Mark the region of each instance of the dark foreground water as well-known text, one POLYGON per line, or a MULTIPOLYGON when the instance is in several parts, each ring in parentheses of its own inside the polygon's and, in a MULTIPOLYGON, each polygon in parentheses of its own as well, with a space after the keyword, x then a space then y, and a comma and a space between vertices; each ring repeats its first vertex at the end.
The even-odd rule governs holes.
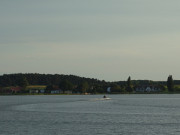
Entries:
POLYGON ((106 99, 106 100, 101 97, 104 95, 78 95, 66 96, 62 95, 60 96, 0 96, 0 135, 180 135, 180 95, 107 95, 111 99, 106 99))

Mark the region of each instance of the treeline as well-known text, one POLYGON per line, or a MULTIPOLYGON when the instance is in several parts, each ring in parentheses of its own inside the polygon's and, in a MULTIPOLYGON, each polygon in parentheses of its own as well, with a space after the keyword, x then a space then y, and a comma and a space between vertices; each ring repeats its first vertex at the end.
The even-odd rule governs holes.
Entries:
POLYGON ((109 85, 109 82, 105 82, 104 80, 101 81, 97 79, 81 77, 73 75, 67 75, 51 74, 47 74, 29 73, 25 74, 19 73, 17 74, 5 74, 1 76, 0 77, 0 87, 19 86, 23 88, 24 88, 29 85, 45 85, 47 86, 46 90, 48 91, 56 89, 68 90, 72 90, 75 92, 89 92, 93 93, 98 92, 102 93, 106 91, 106 89, 109 85))
POLYGON ((67 75, 51 74, 47 74, 29 73, 25 74, 19 73, 17 74, 5 74, 1 76, 0 77, 0 86, 4 87, 7 86, 21 86, 24 78, 27 80, 29 85, 59 85, 60 82, 64 80, 67 80, 71 82, 72 84, 77 85, 78 85, 84 81, 88 82, 90 84, 98 84, 105 83, 105 81, 101 81, 93 78, 89 78, 81 77, 73 75, 67 75))
MULTIPOLYGON (((130 76, 126 81, 108 82, 107 82, 103 80, 97 80, 99 79, 81 77, 73 75, 50 74, 26 73, 26 74, 19 73, 17 74, 5 74, 1 76, 0 77, 0 88, 16 86, 18 86, 25 90, 26 86, 31 85, 43 85, 47 86, 46 88, 46 92, 50 92, 52 90, 60 89, 64 91, 70 90, 74 92, 75 93, 103 93, 107 92, 107 88, 111 88, 111 93, 120 93, 133 92, 137 86, 150 85, 148 86, 155 85, 159 87, 163 90, 164 90, 171 87, 167 85, 167 81, 160 81, 140 80, 131 80, 130 76)), ((180 80, 173 80, 173 88, 174 86, 175 85, 180 85, 180 80)), ((179 90, 180 89, 176 87, 176 89, 178 89, 179 90)))

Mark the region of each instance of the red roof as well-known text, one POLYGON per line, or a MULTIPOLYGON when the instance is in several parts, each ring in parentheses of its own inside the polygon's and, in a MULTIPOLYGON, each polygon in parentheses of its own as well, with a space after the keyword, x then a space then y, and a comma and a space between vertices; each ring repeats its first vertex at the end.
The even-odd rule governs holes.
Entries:
POLYGON ((20 91, 21 89, 21 87, 11 87, 11 90, 14 91, 20 91))

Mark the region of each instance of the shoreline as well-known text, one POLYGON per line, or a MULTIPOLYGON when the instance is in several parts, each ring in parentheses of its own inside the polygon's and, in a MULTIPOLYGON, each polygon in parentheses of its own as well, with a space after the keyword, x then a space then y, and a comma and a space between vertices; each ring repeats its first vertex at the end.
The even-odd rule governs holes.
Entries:
POLYGON ((0 94, 0 96, 33 96, 34 95, 35 96, 40 95, 38 96, 42 95, 40 96, 47 95, 53 95, 51 96, 56 95, 136 95, 137 94, 144 95, 142 94, 147 95, 152 94, 156 95, 165 94, 169 95, 174 94, 180 94, 180 92, 166 92, 152 93, 153 92, 149 93, 143 93, 137 92, 139 93, 104 93, 90 94, 92 93, 86 94, 46 94, 42 93, 38 94, 38 93, 33 94, 25 93, 9 94, 0 94))

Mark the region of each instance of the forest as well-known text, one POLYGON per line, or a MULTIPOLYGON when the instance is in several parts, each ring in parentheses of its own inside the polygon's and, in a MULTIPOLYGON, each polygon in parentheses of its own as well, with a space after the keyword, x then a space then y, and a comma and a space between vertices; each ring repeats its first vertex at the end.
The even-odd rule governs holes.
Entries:
POLYGON ((41 86, 45 91, 45 93, 51 93, 52 90, 61 90, 64 94, 66 91, 70 91, 73 93, 88 93, 92 94, 101 93, 108 93, 107 89, 109 88, 111 89, 110 93, 132 93, 137 92, 137 89, 140 88, 141 92, 147 92, 147 87, 152 88, 156 87, 160 90, 154 92, 163 92, 167 91, 172 92, 179 92, 180 90, 180 80, 173 80, 172 76, 168 77, 167 81, 162 81, 140 80, 131 80, 131 77, 129 76, 126 81, 106 82, 108 81, 103 80, 99 80, 94 78, 88 78, 72 75, 54 74, 50 74, 28 73, 18 73, 16 74, 5 74, 0 76, 0 93, 29 93, 30 90, 34 90, 38 88, 29 86, 41 86), (14 92, 13 90, 14 87, 14 92))

